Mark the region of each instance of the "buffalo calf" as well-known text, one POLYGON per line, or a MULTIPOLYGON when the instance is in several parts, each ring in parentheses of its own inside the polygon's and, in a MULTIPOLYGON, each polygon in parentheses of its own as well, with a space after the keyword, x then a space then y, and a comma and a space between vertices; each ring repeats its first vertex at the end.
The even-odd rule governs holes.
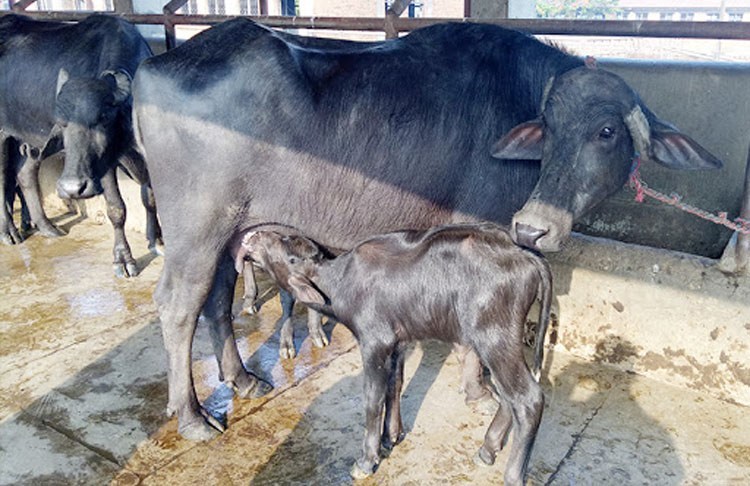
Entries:
POLYGON ((522 484, 542 414, 544 398, 540 387, 525 363, 522 341, 526 316, 537 296, 542 300, 533 372, 538 373, 541 366, 544 336, 549 318, 551 294, 551 275, 546 261, 533 251, 515 245, 507 232, 492 224, 465 224, 443 226, 425 231, 401 231, 373 237, 335 258, 329 258, 315 242, 303 236, 261 230, 244 236, 242 250, 299 301, 343 323, 356 337, 361 349, 365 380, 366 431, 362 455, 351 470, 354 477, 364 477, 374 472, 380 459, 380 446, 389 449, 403 438, 400 405, 405 345, 410 341, 432 338, 464 345, 474 350, 489 370, 500 399, 500 406, 486 433, 484 442, 477 454, 477 460, 490 465, 504 444, 513 423, 514 439, 505 475, 505 484, 522 484))

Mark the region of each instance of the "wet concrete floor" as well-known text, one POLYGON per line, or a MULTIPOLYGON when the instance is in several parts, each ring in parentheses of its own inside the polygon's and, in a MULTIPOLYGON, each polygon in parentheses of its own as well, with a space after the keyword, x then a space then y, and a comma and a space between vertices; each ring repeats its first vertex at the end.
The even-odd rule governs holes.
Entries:
MULTIPOLYGON (((194 372, 199 395, 211 412, 227 414, 228 430, 208 443, 190 443, 176 435, 176 420, 166 418, 166 357, 151 295, 163 262, 148 255, 144 236, 130 232, 131 246, 144 272, 137 278, 122 281, 113 276, 110 262, 112 237, 109 225, 62 215, 56 219, 71 234, 52 241, 33 234, 22 246, 0 247, 0 484, 232 485, 239 484, 351 484, 348 470, 360 451, 363 429, 362 381, 359 351, 345 327, 328 325, 332 345, 322 350, 314 348, 306 337, 303 311, 296 316, 298 358, 280 361, 274 324, 279 315, 278 298, 272 297, 257 316, 238 315, 235 325, 239 347, 248 367, 274 384, 275 390, 263 399, 240 401, 219 380, 206 329, 200 323, 194 348, 194 372)), ((750 409, 550 350, 542 380, 547 402, 530 469, 531 484, 750 484, 750 409)), ((502 453, 493 467, 479 467, 472 462, 490 418, 466 406, 458 389, 459 365, 449 346, 434 341, 413 345, 406 363, 403 414, 407 435, 371 478, 356 483, 386 485, 435 484, 500 484, 507 455, 502 453)), ((272 290, 267 281, 261 281, 262 288, 272 290)))

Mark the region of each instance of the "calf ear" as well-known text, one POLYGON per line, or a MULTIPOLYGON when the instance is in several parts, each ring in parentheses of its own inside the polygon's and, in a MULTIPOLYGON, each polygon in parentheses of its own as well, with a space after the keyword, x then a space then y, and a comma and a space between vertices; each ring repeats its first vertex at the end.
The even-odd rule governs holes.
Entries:
POLYGON ((630 132, 635 149, 644 160, 651 160, 669 168, 687 170, 710 169, 717 169, 722 167, 722 162, 688 136, 682 133, 674 127, 653 117, 650 123, 640 108, 637 104, 634 109, 624 118, 630 132))
POLYGON ((312 304, 325 305, 326 301, 325 297, 321 293, 308 278, 298 273, 293 273, 289 278, 288 283, 292 293, 296 299, 305 304, 312 304))
POLYGON ((542 154, 543 138, 544 134, 542 121, 538 119, 520 124, 513 128, 498 141, 494 145, 492 149, 492 156, 496 158, 509 159, 526 159, 541 160, 542 154))

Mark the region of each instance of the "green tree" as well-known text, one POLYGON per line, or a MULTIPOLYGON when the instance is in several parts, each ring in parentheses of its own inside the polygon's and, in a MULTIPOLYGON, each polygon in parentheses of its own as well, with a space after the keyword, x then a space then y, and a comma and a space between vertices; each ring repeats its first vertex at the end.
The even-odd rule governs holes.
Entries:
POLYGON ((548 18, 602 18, 617 11, 619 0, 537 0, 536 5, 537 13, 539 17, 548 18))

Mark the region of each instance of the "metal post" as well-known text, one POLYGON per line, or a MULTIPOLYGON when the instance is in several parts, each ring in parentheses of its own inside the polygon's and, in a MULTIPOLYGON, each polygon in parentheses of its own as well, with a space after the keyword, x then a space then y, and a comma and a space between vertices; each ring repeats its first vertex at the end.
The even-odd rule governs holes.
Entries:
POLYGON ((172 19, 175 14, 188 0, 172 0, 163 7, 164 20, 163 21, 165 32, 165 39, 166 49, 170 50, 176 47, 176 37, 175 24, 172 19))

